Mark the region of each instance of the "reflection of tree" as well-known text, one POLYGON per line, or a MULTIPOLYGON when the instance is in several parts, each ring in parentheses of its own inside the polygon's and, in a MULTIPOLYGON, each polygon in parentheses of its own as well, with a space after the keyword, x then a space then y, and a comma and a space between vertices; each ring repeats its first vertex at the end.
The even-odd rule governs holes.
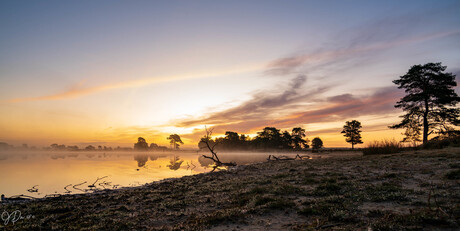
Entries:
POLYGON ((177 156, 174 156, 174 158, 170 160, 170 164, 166 166, 168 167, 172 170, 178 170, 183 162, 184 161, 179 159, 181 158, 177 156))
POLYGON ((213 164, 213 161, 209 159, 202 157, 204 156, 199 156, 198 159, 199 162, 202 167, 207 167, 212 164, 213 164))
POLYGON ((143 154, 135 154, 134 157, 134 161, 135 159, 138 163, 138 167, 141 167, 145 166, 145 165, 148 160, 148 157, 150 156, 143 154))

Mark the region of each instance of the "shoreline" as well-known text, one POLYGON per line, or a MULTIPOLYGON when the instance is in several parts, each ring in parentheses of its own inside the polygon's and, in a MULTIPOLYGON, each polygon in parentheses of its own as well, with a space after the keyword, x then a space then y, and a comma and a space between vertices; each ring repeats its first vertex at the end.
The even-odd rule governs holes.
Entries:
POLYGON ((240 229, 283 229, 302 230, 313 228, 377 229, 381 228, 410 227, 423 229, 456 228, 460 222, 460 187, 457 179, 445 179, 447 173, 454 172, 460 168, 460 149, 450 148, 442 150, 428 150, 387 155, 371 156, 335 157, 307 160, 271 161, 238 166, 234 169, 225 171, 201 173, 177 178, 169 178, 139 186, 87 193, 67 195, 18 203, 1 204, 0 208, 10 213, 17 210, 24 215, 34 215, 32 219, 21 219, 6 225, 2 222, 1 227, 14 230, 43 228, 50 229, 105 229, 110 228, 148 230, 211 229, 225 230, 240 229))

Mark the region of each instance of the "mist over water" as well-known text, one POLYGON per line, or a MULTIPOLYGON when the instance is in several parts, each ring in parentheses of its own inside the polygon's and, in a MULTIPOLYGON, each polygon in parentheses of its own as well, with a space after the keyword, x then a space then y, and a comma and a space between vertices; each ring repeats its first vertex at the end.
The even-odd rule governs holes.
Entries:
MULTIPOLYGON (((80 151, 76 152, 62 151, 38 151, 34 152, 4 151, 0 154, 0 193, 8 197, 22 194, 38 198, 58 194, 64 194, 87 193, 105 189, 114 189, 133 186, 138 186, 155 181, 207 172, 213 169, 208 166, 214 164, 211 160, 203 158, 202 154, 209 155, 207 152, 184 151, 172 152, 90 152, 80 151)), ((221 152, 219 156, 222 161, 229 162, 235 162, 240 165, 266 161, 269 154, 293 156, 297 153, 240 153, 236 152, 226 153, 221 152)))

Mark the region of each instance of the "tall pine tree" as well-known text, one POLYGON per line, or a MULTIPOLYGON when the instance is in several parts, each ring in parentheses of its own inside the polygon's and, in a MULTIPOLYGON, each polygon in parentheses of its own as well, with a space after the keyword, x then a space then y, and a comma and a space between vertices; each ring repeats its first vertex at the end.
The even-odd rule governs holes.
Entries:
POLYGON ((423 128, 423 143, 425 144, 428 140, 428 136, 434 132, 442 134, 449 134, 456 131, 451 125, 458 126, 460 123, 459 117, 460 111, 455 105, 460 101, 460 97, 455 93, 454 89, 457 84, 455 80, 455 75, 444 72, 447 66, 442 66, 441 63, 428 63, 424 65, 415 65, 411 67, 407 73, 398 79, 393 81, 400 89, 405 89, 406 95, 394 106, 397 108, 402 108, 406 114, 402 116, 402 121, 398 124, 389 127, 392 128, 406 128, 410 124, 420 124, 423 128))

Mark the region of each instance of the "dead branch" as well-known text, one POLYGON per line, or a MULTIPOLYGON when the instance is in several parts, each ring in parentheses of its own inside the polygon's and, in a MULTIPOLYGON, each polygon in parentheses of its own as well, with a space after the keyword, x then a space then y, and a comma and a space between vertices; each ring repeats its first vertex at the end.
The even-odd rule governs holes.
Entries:
POLYGON ((94 183, 90 185, 87 186, 90 188, 92 188, 97 187, 95 185, 97 182, 98 181, 107 177, 109 176, 105 176, 103 177, 98 177, 94 183))
POLYGON ((211 172, 215 171, 218 167, 221 167, 226 166, 224 167, 236 166, 236 163, 232 162, 224 163, 226 162, 221 162, 215 150, 214 150, 218 143, 219 142, 215 142, 212 146, 208 143, 211 139, 212 131, 214 129, 210 129, 208 130, 205 125, 206 136, 205 134, 204 141, 205 143, 210 152, 211 152, 212 156, 201 155, 205 158, 210 159, 214 162, 213 170, 211 170, 211 172))
POLYGON ((63 195, 59 194, 47 194, 47 196, 46 194, 44 198, 46 198, 53 197, 53 198, 57 197, 61 197, 63 195))
POLYGON ((33 199, 37 199, 38 198, 22 194, 21 195, 17 195, 9 197, 5 197, 5 196, 3 193, 1 196, 1 202, 12 202, 25 201, 33 199))
POLYGON ((107 185, 109 187, 111 183, 112 182, 108 182, 104 181, 100 183, 99 182, 99 186, 103 187, 105 190, 107 185))
POLYGON ((298 160, 308 159, 311 157, 309 156, 300 156, 298 153, 294 158, 283 155, 281 156, 269 155, 270 156, 266 159, 269 161, 276 161, 291 160, 295 160, 300 159, 298 160))
POLYGON ((63 188, 67 191, 64 193, 70 193, 73 192, 68 189, 66 188, 73 185, 71 184, 68 185, 63 188))
POLYGON ((80 191, 85 192, 87 192, 87 190, 83 190, 76 187, 84 184, 88 182, 85 182, 87 181, 83 182, 79 184, 74 185, 73 188, 80 191))
POLYGON ((39 185, 34 185, 34 186, 26 191, 33 193, 34 192, 38 192, 38 189, 36 187, 39 185))

